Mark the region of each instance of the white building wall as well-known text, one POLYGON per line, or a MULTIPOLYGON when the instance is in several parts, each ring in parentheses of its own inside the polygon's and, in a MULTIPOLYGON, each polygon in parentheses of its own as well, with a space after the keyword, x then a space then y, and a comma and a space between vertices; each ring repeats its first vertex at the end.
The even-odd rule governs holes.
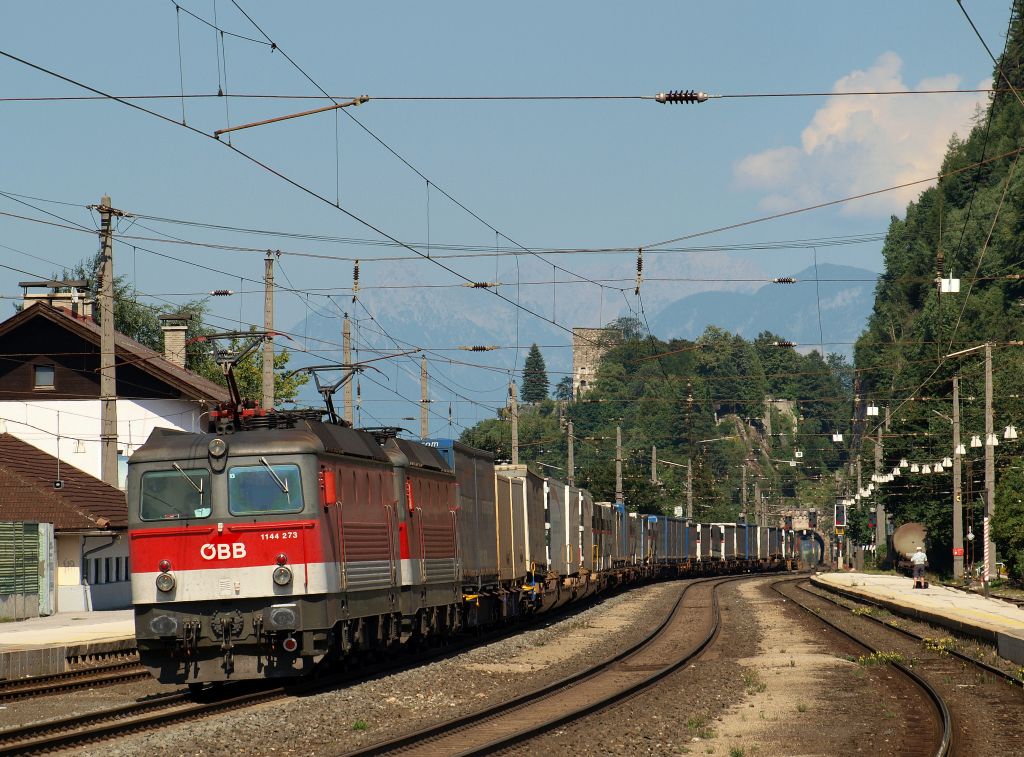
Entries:
MULTIPOLYGON (((97 478, 101 477, 100 418, 100 400, 46 400, 18 401, 0 401, 0 416, 8 433, 69 464, 97 478)), ((197 401, 183 400, 136 400, 118 399, 117 404, 118 447, 122 455, 129 456, 144 443, 153 429, 159 427, 198 432, 204 430, 200 425, 202 412, 197 401)))
POLYGON ((76 534, 58 534, 56 538, 57 546, 57 612, 62 613, 95 610, 124 609, 131 606, 131 592, 128 542, 125 533, 114 537, 76 534))

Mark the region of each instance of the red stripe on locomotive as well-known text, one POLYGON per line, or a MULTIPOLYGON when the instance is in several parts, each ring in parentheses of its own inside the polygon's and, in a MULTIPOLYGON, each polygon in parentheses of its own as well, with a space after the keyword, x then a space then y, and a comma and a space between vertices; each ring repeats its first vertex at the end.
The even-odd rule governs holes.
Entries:
POLYGON ((133 572, 158 572, 161 560, 170 560, 172 571, 202 570, 266 566, 276 564, 278 555, 284 553, 291 564, 318 563, 333 559, 324 554, 321 537, 321 523, 317 521, 283 521, 268 523, 226 523, 220 533, 216 524, 183 528, 166 528, 137 530, 130 533, 130 555, 133 572))

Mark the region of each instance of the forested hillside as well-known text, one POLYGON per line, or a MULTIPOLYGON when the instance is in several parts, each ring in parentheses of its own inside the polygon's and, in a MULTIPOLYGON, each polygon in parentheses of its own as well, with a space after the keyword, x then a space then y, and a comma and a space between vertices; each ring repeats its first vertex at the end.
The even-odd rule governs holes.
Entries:
MULTIPOLYGON (((998 90, 965 139, 952 137, 936 183, 908 206, 905 218, 892 218, 883 251, 885 270, 877 286, 874 308, 866 330, 855 347, 855 361, 862 398, 890 408, 892 417, 887 429, 883 427, 884 472, 901 460, 932 464, 953 453, 951 429, 953 375, 961 375, 962 440, 966 443, 964 505, 974 504, 974 533, 981 532, 984 448, 968 446, 973 435, 984 437, 984 374, 981 354, 946 359, 948 354, 990 341, 993 345, 995 427, 1001 444, 996 449, 997 478, 1010 487, 1020 476, 1001 477, 1021 463, 1019 442, 1003 440, 1004 427, 1024 420, 1024 348, 1008 344, 1024 338, 1024 169, 1020 156, 1024 126, 1024 38, 1018 2, 1015 8, 1005 52, 992 78, 998 90), (949 277, 960 278, 960 293, 941 293, 936 280, 949 277)), ((952 478, 949 470, 937 475, 905 475, 881 487, 881 499, 898 522, 920 519, 928 523, 936 562, 949 564, 952 540, 952 478)), ((1004 557, 1016 558, 1023 534, 1006 532, 1007 519, 1019 519, 1020 496, 1006 490, 997 537, 1004 557)), ((862 453, 869 465, 874 456, 874 445, 865 442, 862 453)), ((875 423, 865 423, 865 433, 872 433, 875 423)))
MULTIPOLYGON (((546 464, 548 474, 565 479, 568 420, 574 423, 577 482, 592 490, 598 499, 613 500, 615 491, 614 462, 616 425, 622 428, 625 500, 630 508, 644 512, 668 512, 685 501, 685 460, 692 459, 695 518, 733 520, 741 508, 742 464, 747 463, 748 509, 752 511, 755 481, 768 499, 772 510, 830 501, 835 488, 829 474, 845 457, 842 446, 832 441, 832 433, 847 430, 852 371, 840 356, 831 356, 827 364, 817 352, 801 356, 780 337, 766 332, 751 342, 712 326, 696 341, 664 341, 642 332, 637 322, 625 320, 612 324, 624 330, 626 341, 603 358, 596 386, 573 402, 545 401, 520 409, 519 439, 521 460, 546 464), (650 482, 650 446, 658 446, 658 486, 650 482)), ((461 439, 468 444, 493 451, 500 459, 510 457, 511 433, 507 413, 469 429, 461 439)))

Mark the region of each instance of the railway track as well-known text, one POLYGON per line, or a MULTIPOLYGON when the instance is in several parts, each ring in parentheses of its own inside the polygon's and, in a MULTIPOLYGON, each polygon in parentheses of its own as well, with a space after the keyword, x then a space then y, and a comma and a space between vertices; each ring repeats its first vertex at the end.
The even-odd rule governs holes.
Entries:
POLYGON ((150 678, 150 673, 137 662, 125 662, 98 667, 42 676, 8 680, 0 682, 0 702, 5 702, 64 693, 76 690, 109 686, 150 678))
MULTIPOLYGON (((538 624, 554 621, 590 606, 591 600, 567 606, 549 614, 541 615, 513 626, 499 627, 489 632, 405 658, 363 666, 358 671, 335 674, 297 684, 268 687, 267 681, 248 681, 227 685, 198 696, 182 690, 156 696, 145 701, 103 710, 0 731, 0 755, 36 754, 109 740, 122 736, 181 723, 294 696, 307 695, 365 681, 384 674, 398 672, 406 668, 463 652, 470 648, 502 638, 512 631, 526 630, 538 624)), ((31 681, 41 690, 42 678, 31 681)), ((67 673, 45 678, 62 678, 67 673)), ((70 685, 54 681, 51 685, 70 685)), ((83 679, 81 686, 91 685, 83 679)), ((24 696, 40 696, 38 692, 24 696)), ((80 671, 83 675, 95 671, 80 671)), ((699 579, 703 581, 722 579, 699 579)))
POLYGON ((676 603, 652 632, 632 647, 579 673, 505 702, 404 736, 348 753, 348 757, 365 757, 395 753, 432 755, 441 754, 475 755, 486 754, 528 741, 538 735, 628 698, 682 667, 697 656, 718 636, 719 628, 718 587, 746 576, 696 580, 686 586, 676 603), (705 608, 710 617, 703 627, 694 628, 693 615, 683 610, 705 608))
MULTIPOLYGON (((1004 680, 1016 686, 1024 686, 1024 680, 1002 669, 952 648, 943 650, 946 654, 971 664, 988 673, 1004 680)), ((928 638, 869 614, 858 616, 919 642, 925 643, 928 638)), ((804 592, 849 611, 850 608, 834 598, 818 592, 809 590, 804 586, 798 585, 799 589, 804 592)), ((852 601, 881 610, 886 609, 879 604, 863 598, 850 596, 843 591, 840 595, 852 601)))
MULTIPOLYGON (((936 739, 938 743, 933 753, 938 757, 944 757, 951 752, 953 738, 952 719, 946 702, 934 686, 908 666, 897 660, 890 660, 889 664, 922 691, 934 707, 940 729, 936 739)), ((884 652, 865 640, 851 633, 837 624, 822 616, 822 614, 782 589, 783 585, 793 586, 800 591, 822 600, 829 601, 815 593, 809 591, 798 585, 803 578, 792 578, 772 583, 771 588, 778 594, 865 650, 870 654, 880 654, 884 652)))

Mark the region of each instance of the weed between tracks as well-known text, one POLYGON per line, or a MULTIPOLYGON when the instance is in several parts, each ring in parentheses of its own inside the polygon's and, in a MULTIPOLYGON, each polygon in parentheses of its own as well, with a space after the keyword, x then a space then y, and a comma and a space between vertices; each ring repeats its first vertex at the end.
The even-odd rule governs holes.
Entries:
POLYGON ((369 726, 366 720, 359 719, 354 722, 351 727, 353 731, 364 731, 368 730, 369 726))
POLYGON ((701 739, 710 739, 715 737, 715 731, 708 726, 708 718, 701 716, 691 716, 686 723, 686 727, 691 737, 697 737, 701 739))
POLYGON ((857 658, 857 663, 864 667, 878 666, 893 663, 907 663, 906 659, 900 652, 893 652, 877 651, 867 655, 863 655, 857 658))
POLYGON ((760 693, 766 690, 767 684, 761 678, 757 671, 748 670, 744 672, 743 676, 744 688, 747 694, 751 695, 756 693, 760 693))
POLYGON ((955 646, 955 640, 950 636, 937 638, 925 637, 922 641, 923 646, 927 649, 935 652, 944 657, 949 656, 950 652, 955 646))

